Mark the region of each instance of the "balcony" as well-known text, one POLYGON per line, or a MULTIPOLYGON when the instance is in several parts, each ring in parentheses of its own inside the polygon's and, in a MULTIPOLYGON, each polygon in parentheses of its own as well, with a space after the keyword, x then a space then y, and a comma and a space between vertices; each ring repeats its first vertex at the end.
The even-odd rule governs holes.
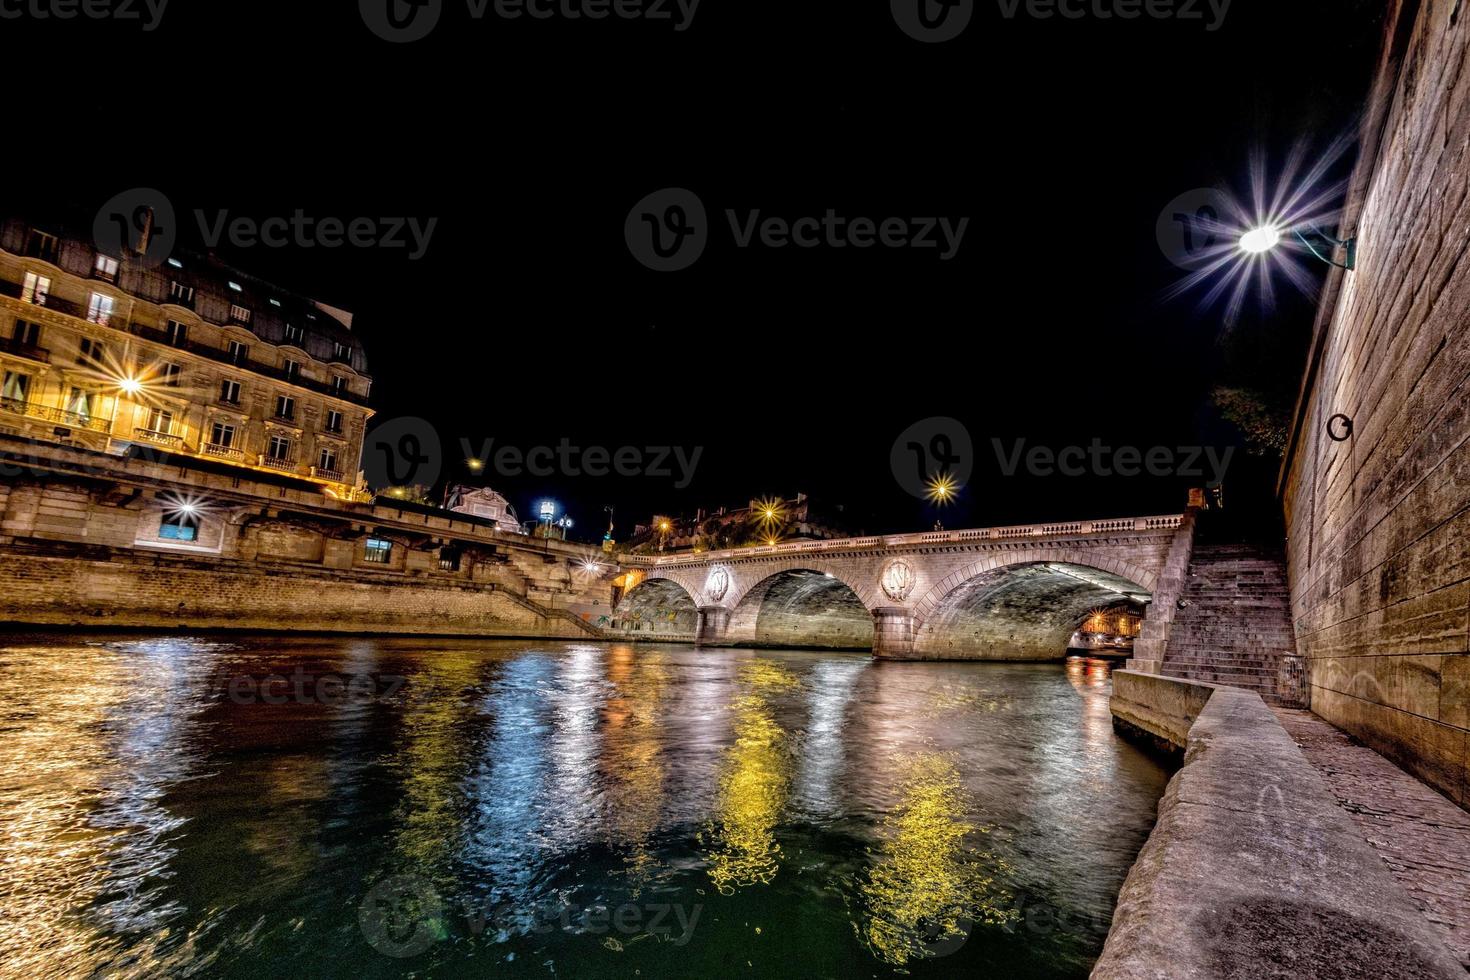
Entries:
POLYGON ((272 456, 268 454, 261 454, 259 457, 259 465, 270 468, 292 473, 296 472, 297 465, 295 458, 280 458, 272 456))
POLYGON ((7 338, 0 338, 0 352, 42 363, 49 363, 49 352, 42 348, 7 338))
POLYGON ((184 441, 182 436, 141 427, 134 428, 134 438, 175 450, 184 449, 184 441))
POLYGON ((0 410, 27 417, 50 422, 63 426, 97 432, 107 432, 111 426, 108 420, 14 399, 0 399, 0 410))
POLYGON ((341 471, 317 466, 311 467, 311 475, 316 478, 327 480, 340 483, 344 481, 344 475, 341 471))
POLYGON ((223 444, 207 443, 202 447, 201 454, 207 457, 226 460, 230 462, 243 463, 246 455, 240 450, 223 444))

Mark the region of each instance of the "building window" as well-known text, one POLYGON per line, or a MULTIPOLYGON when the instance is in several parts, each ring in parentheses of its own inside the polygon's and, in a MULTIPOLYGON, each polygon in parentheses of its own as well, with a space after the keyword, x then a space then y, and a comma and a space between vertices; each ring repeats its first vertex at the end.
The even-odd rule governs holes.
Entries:
POLYGON ((346 379, 339 376, 333 376, 331 386, 332 394, 339 397, 345 394, 346 390, 346 379))
POLYGON ((90 297, 87 318, 89 322, 101 325, 107 325, 113 312, 115 301, 113 297, 101 293, 93 292, 90 297))
POLYGON ((276 403, 275 414, 277 418, 285 420, 294 420, 294 398, 287 396, 278 396, 276 403))
POLYGON ((364 561, 371 563, 387 564, 390 560, 392 548, 392 543, 386 540, 374 538, 367 538, 365 544, 364 561))
POLYGON ((118 260, 100 253, 96 255, 94 266, 94 276, 109 282, 116 282, 119 265, 118 260))
POLYGON ((3 386, 0 390, 0 395, 6 403, 17 404, 25 404, 28 400, 29 387, 31 379, 29 375, 8 371, 4 373, 3 386))
POLYGON ((180 512, 164 514, 159 529, 159 535, 161 539, 175 540, 188 542, 197 540, 198 528, 197 517, 180 512))
POLYGON ((303 345, 305 337, 305 333, 302 327, 288 323, 285 326, 285 343, 299 347, 303 345))
POLYGON ((233 444, 236 430, 234 426, 216 421, 212 426, 211 433, 211 445, 221 448, 230 448, 233 444))
POLYGON ((290 461, 292 444, 289 438, 278 435, 273 435, 269 438, 267 455, 274 460, 284 462, 290 461))
POLYGON ((171 412, 163 409, 153 408, 148 411, 147 429, 152 432, 165 435, 171 435, 173 431, 173 416, 171 412))
POLYGON ((27 256, 41 259, 56 264, 59 250, 59 242, 56 236, 31 228, 28 235, 25 252, 27 256))
POLYGON ((167 320, 166 332, 167 340, 170 345, 176 347, 182 347, 186 343, 188 332, 188 324, 175 320, 167 320))
POLYGON ((94 366, 100 366, 105 358, 105 346, 100 342, 84 337, 80 341, 79 354, 77 362, 79 364, 94 366))
POLYGON ((439 559, 439 570, 450 572, 459 572, 461 565, 461 553, 458 548, 446 547, 440 550, 439 559))
POLYGON ((301 369, 301 363, 290 359, 285 359, 283 369, 286 380, 293 383, 299 381, 301 369))
POLYGON ((170 302, 192 308, 195 296, 195 287, 189 286, 175 280, 170 280, 169 296, 170 302))
POLYGON ((182 368, 179 364, 162 364, 161 373, 161 381, 164 386, 177 388, 181 386, 182 382, 182 368))
POLYGON ((85 422, 90 421, 93 415, 94 393, 75 387, 71 387, 66 404, 66 411, 80 418, 85 422))
POLYGON ((13 339, 18 345, 26 347, 38 347, 40 343, 41 326, 37 323, 17 319, 13 331, 13 339))
POLYGON ((331 448, 324 448, 319 451, 318 469, 334 473, 338 472, 337 461, 337 454, 335 450, 331 448))
POLYGON ((230 404, 237 405, 240 403, 240 394, 241 390, 239 381, 227 380, 221 382, 220 401, 230 404))
POLYGON ((334 342, 334 360, 344 364, 351 365, 351 346, 339 342, 334 342))
POLYGON ((229 315, 230 321, 234 323, 245 324, 251 323, 252 311, 245 307, 235 304, 231 304, 229 315))
POLYGON ((248 359, 249 351, 249 346, 237 341, 232 340, 228 342, 228 355, 231 363, 235 365, 244 365, 248 359))
POLYGON ((325 428, 325 432, 341 434, 342 430, 343 417, 341 412, 336 411, 328 411, 326 415, 325 428))
POLYGON ((22 301, 44 306, 48 297, 51 280, 47 277, 28 272, 25 276, 21 297, 22 301))

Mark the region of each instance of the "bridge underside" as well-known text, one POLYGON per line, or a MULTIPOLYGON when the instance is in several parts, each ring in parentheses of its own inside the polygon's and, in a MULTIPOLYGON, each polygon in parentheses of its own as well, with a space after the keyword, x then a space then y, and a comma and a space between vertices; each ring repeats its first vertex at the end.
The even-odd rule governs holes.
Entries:
POLYGON ((871 650, 874 642, 874 618, 852 589, 837 579, 816 571, 794 570, 772 575, 751 589, 732 613, 723 642, 728 644, 786 648, 805 648, 871 650))
POLYGON ((694 602, 684 588, 672 581, 655 579, 644 582, 629 592, 618 605, 615 615, 615 629, 636 635, 668 634, 674 637, 693 637, 697 627, 698 612, 694 602))
POLYGON ((1090 567, 1053 562, 1001 568, 971 579, 949 594, 926 622, 918 625, 911 656, 923 659, 1051 660, 1065 656, 1072 634, 1092 611, 1112 605, 1127 597, 1146 602, 1150 597, 1145 589, 1117 575, 1090 567))

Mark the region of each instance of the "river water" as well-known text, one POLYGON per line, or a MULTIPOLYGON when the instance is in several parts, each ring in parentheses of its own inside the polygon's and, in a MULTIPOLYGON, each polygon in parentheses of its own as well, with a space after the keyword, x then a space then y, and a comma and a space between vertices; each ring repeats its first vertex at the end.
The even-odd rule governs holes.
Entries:
POLYGON ((933 976, 1084 977, 1101 948, 1118 888, 1151 827, 1168 772, 1111 732, 1108 665, 1088 659, 1053 665, 875 663, 865 655, 585 643, 354 638, 71 636, 46 633, 0 636, 0 971, 9 976, 432 977, 933 976))

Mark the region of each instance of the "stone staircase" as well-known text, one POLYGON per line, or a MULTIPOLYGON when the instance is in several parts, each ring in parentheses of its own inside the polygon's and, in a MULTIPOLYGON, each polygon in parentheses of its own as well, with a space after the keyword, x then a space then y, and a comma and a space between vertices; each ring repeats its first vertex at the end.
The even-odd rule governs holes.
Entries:
POLYGON ((1198 542, 1193 549, 1179 607, 1174 615, 1160 672, 1165 675, 1227 685, 1254 691, 1270 705, 1301 706, 1304 699, 1303 665, 1296 653, 1290 606, 1290 593, 1283 556, 1264 545, 1198 542))

